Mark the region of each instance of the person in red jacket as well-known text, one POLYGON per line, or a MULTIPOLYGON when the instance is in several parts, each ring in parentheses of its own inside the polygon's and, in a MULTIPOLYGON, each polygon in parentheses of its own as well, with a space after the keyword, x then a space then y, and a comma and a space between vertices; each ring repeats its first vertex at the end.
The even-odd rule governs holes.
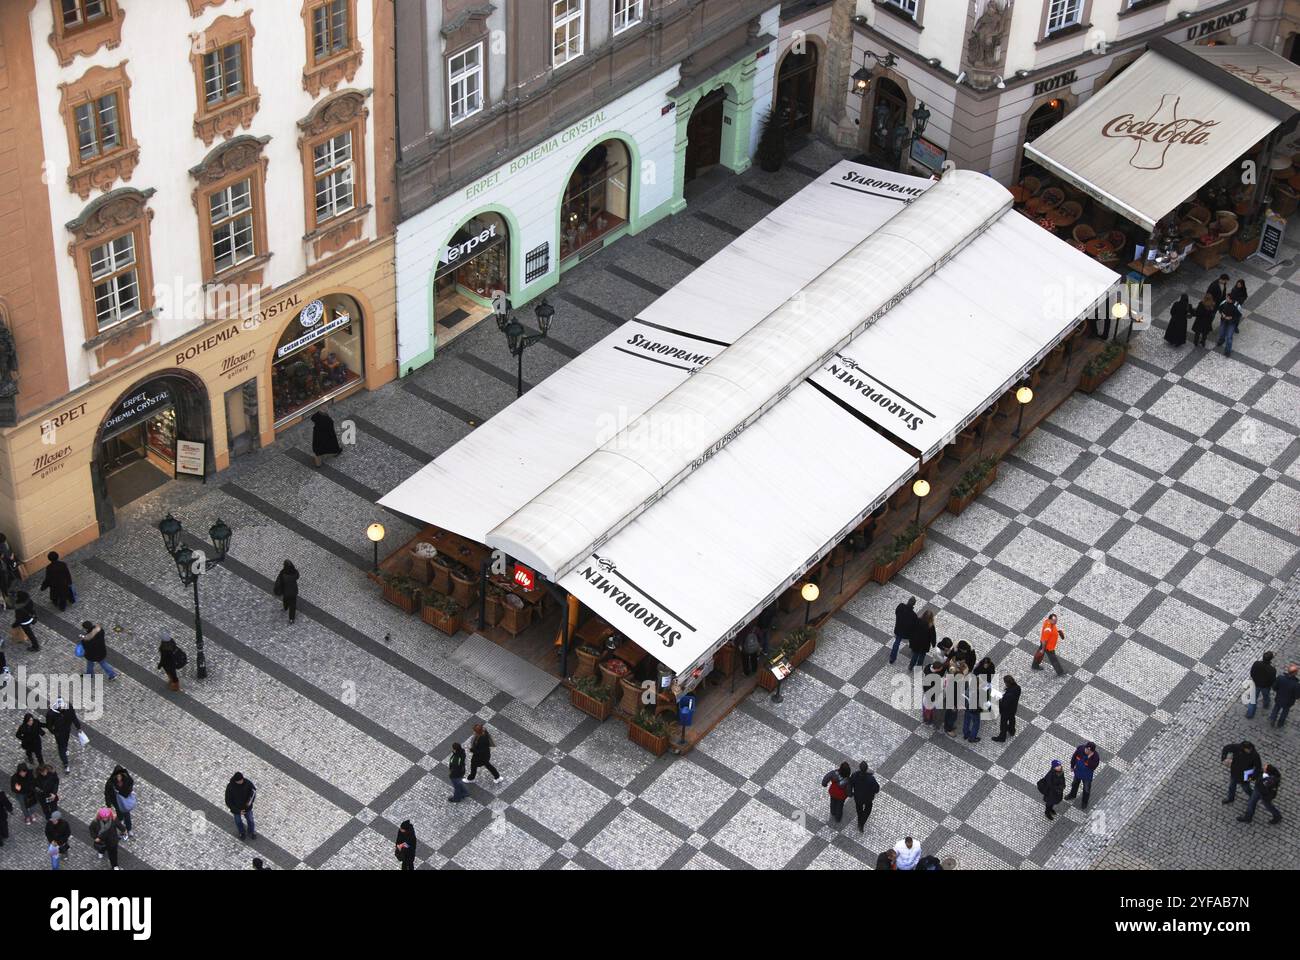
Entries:
POLYGON ((1057 625, 1057 613, 1051 613, 1046 619, 1043 624, 1040 636, 1040 647, 1034 658, 1032 669, 1038 670, 1042 668, 1042 661, 1045 656, 1050 660, 1058 676, 1063 676, 1065 672, 1055 654, 1058 641, 1063 635, 1057 625))

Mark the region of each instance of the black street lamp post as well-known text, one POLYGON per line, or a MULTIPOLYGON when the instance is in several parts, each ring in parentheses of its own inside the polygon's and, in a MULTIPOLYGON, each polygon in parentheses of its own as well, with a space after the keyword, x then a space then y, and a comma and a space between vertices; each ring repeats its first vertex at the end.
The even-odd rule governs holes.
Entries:
POLYGON ((184 586, 193 587, 195 626, 196 658, 196 674, 199 679, 205 679, 207 674, 198 585, 200 578, 209 565, 217 565, 225 560, 232 534, 231 528, 219 519, 209 530, 209 536, 215 549, 215 556, 210 559, 203 553, 196 553, 182 543, 183 526, 170 513, 158 525, 166 549, 173 559, 178 576, 184 586))
POLYGON ((509 301, 503 298, 499 301, 496 316, 497 327, 506 335, 510 354, 517 359, 517 397, 522 397, 522 360, 524 352, 534 344, 547 336, 555 310, 544 298, 534 309, 536 315, 540 332, 531 334, 511 313, 509 301))

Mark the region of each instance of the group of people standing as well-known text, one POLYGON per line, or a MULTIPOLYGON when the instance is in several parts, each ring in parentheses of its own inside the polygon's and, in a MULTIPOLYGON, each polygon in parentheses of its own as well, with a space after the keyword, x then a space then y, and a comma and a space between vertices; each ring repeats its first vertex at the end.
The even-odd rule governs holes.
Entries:
POLYGON ((1180 346, 1186 343, 1189 319, 1192 324, 1193 342, 1195 346, 1205 347, 1216 317, 1220 323, 1216 347, 1223 347, 1225 356, 1231 356, 1234 337, 1243 318, 1243 307, 1249 294, 1244 280, 1240 278, 1229 288, 1230 276, 1222 273, 1207 289, 1201 300, 1193 307, 1186 293, 1171 308, 1170 319, 1164 339, 1174 346, 1180 346))

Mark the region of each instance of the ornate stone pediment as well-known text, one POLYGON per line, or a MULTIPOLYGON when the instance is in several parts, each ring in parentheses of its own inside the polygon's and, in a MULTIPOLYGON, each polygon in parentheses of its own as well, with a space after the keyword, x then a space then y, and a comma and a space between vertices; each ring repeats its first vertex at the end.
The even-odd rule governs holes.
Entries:
POLYGON ((120 188, 104 195, 89 204, 77 218, 67 223, 66 228, 81 242, 92 240, 102 235, 120 232, 125 227, 135 223, 142 218, 151 219, 154 211, 148 209, 148 201, 156 192, 153 188, 143 191, 133 188, 120 188))
POLYGON ((474 2, 474 0, 444 0, 443 24, 440 34, 449 39, 473 21, 483 21, 497 9, 493 3, 474 2))
POLYGON ((373 91, 346 90, 338 93, 316 105, 308 115, 298 122, 299 127, 307 137, 314 137, 330 130, 350 124, 359 116, 368 116, 365 105, 373 91))
POLYGON ((202 185, 216 183, 229 175, 246 169, 254 165, 261 159, 264 147, 271 140, 270 136, 256 137, 249 135, 243 135, 224 142, 212 150, 200 164, 190 169, 189 173, 202 185))

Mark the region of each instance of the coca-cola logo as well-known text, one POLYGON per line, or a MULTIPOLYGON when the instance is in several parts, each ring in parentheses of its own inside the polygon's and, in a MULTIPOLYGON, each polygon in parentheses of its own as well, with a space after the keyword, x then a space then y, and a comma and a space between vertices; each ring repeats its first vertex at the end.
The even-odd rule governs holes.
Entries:
POLYGON ((1161 169, 1164 165, 1168 151, 1175 144, 1202 145, 1208 141, 1212 127, 1217 126, 1219 121, 1177 117, 1178 96, 1165 95, 1157 109, 1144 120, 1132 113, 1125 113, 1111 118, 1102 126, 1102 136, 1109 138, 1132 139, 1138 144, 1129 164, 1138 169, 1161 169))

